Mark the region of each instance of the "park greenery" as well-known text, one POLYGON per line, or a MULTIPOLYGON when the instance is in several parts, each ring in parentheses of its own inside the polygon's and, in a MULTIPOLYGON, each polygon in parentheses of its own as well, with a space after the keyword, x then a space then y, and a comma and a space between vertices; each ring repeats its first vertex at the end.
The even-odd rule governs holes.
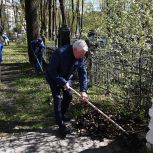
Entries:
MULTIPOLYGON (((42 0, 39 2, 35 0, 21 0, 19 5, 17 7, 20 11, 21 22, 16 23, 15 29, 20 29, 24 26, 27 25, 26 33, 22 34, 22 36, 16 38, 16 42, 12 42, 9 46, 4 46, 3 60, 3 64, 11 63, 20 65, 19 75, 18 79, 11 80, 13 88, 7 85, 2 82, 0 88, 4 92, 0 92, 0 102, 4 103, 2 108, 1 106, 0 116, 1 120, 9 120, 11 121, 22 120, 26 121, 37 120, 43 121, 33 125, 33 128, 44 128, 49 126, 54 123, 52 118, 53 114, 53 108, 49 105, 50 101, 50 91, 43 75, 39 76, 35 75, 32 65, 32 55, 29 46, 29 42, 37 37, 41 36, 45 38, 46 42, 46 46, 57 47, 57 42, 58 28, 65 24, 70 27, 71 35, 71 40, 78 38, 86 39, 89 43, 90 55, 87 64, 87 68, 89 76, 89 84, 90 86, 88 92, 91 101, 101 109, 110 115, 116 120, 120 118, 124 119, 124 124, 128 123, 129 126, 125 127, 131 129, 137 122, 142 128, 147 127, 149 118, 148 115, 148 110, 151 106, 151 100, 153 89, 153 44, 153 2, 150 0, 106 0, 98 1, 99 9, 95 9, 93 4, 84 0, 61 1, 51 0, 53 1, 42 0), (88 37, 88 33, 91 29, 95 31, 95 37, 88 37), (28 13, 31 7, 35 12, 32 14, 28 13), (61 9, 62 3, 64 10, 61 9), (24 16, 26 16, 26 21, 25 23, 24 16), (10 99, 10 105, 8 102, 10 99)), ((77 118, 82 115, 81 113, 86 112, 85 108, 72 107, 71 113, 77 118)), ((8 21, 6 16, 0 17, 1 23, 8 21)), ((8 27, 4 26, 0 33, 4 31, 9 31, 8 27)), ((74 103, 78 100, 74 98, 74 103)), ((0 10, 4 12, 4 8, 0 10)))

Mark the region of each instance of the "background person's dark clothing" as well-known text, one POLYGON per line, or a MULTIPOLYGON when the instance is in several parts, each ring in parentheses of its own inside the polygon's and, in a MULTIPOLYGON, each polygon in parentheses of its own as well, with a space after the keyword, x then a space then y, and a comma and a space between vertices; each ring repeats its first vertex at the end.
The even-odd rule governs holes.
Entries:
POLYGON ((55 118, 58 125, 60 126, 63 122, 62 118, 69 106, 69 104, 72 98, 72 95, 71 90, 64 90, 63 86, 69 81, 70 77, 77 68, 78 72, 78 73, 80 85, 80 91, 82 91, 82 92, 87 90, 87 73, 84 66, 84 58, 82 58, 78 60, 74 58, 72 47, 71 45, 65 45, 65 46, 58 48, 52 55, 52 57, 48 65, 46 73, 46 78, 51 87, 52 95, 54 100, 55 118), (61 97, 61 93, 63 93, 63 97, 61 97))
POLYGON ((2 61, 2 54, 3 44, 4 43, 0 42, 0 65, 2 61))
POLYGON ((31 47, 37 58, 36 60, 35 58, 35 62, 34 65, 37 72, 38 74, 40 72, 42 67, 43 67, 42 60, 43 62, 43 50, 45 47, 43 41, 39 39, 37 39, 32 41, 31 42, 31 47))

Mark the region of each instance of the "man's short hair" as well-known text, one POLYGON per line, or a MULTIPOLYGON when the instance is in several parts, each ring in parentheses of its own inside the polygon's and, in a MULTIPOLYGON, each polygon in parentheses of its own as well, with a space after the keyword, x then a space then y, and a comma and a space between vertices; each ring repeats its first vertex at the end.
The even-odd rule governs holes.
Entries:
POLYGON ((87 52, 88 51, 88 47, 85 41, 81 39, 78 40, 73 43, 73 48, 77 48, 79 50, 83 50, 87 52))

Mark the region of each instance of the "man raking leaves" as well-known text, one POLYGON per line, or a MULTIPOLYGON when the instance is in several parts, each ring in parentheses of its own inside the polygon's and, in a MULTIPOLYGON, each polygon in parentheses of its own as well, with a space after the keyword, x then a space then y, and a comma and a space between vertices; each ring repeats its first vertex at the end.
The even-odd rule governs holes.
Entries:
POLYGON ((88 96, 86 92, 87 90, 87 73, 85 69, 84 63, 86 56, 87 58, 88 51, 88 47, 85 41, 83 40, 76 40, 73 45, 67 45, 60 47, 57 49, 55 51, 52 55, 52 57, 46 71, 46 78, 50 86, 54 102, 54 106, 55 118, 56 122, 59 127, 59 133, 64 136, 70 132, 66 127, 64 123, 68 119, 64 116, 67 111, 69 107, 69 105, 72 99, 72 91, 82 98, 82 100, 86 102, 95 109, 108 120, 125 133, 128 134, 125 130, 95 106, 91 103, 88 100, 88 96), (80 93, 76 92, 71 86, 71 81, 73 74, 77 68, 78 72, 78 73, 80 85, 80 93))
POLYGON ((80 95, 85 102, 88 98, 86 91, 87 91, 87 73, 86 71, 84 62, 86 57, 88 53, 88 47, 85 41, 80 39, 74 42, 73 45, 67 45, 60 47, 53 52, 51 59, 47 67, 46 74, 46 79, 48 82, 50 86, 54 102, 54 106, 55 118, 56 122, 59 127, 59 133, 64 136, 70 132, 66 127, 64 123, 67 119, 65 115, 69 107, 69 105, 72 99, 72 92, 70 88, 71 84, 71 76, 77 69, 79 78, 80 86, 80 95))

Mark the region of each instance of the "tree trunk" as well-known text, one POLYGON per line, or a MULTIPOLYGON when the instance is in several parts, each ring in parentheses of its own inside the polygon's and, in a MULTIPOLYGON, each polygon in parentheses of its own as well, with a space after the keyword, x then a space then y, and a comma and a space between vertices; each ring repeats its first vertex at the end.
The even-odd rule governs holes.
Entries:
POLYGON ((47 23, 46 18, 46 14, 47 6, 48 4, 46 0, 41 0, 40 3, 40 8, 41 12, 40 10, 41 14, 41 26, 40 35, 44 37, 45 36, 47 35, 47 28, 46 25, 47 25, 46 21, 47 23))
POLYGON ((76 24, 76 28, 75 35, 81 34, 80 33, 80 9, 79 11, 80 6, 79 3, 80 5, 80 0, 77 1, 76 11, 77 17, 76 24))
POLYGON ((52 6, 52 0, 48 0, 48 9, 49 15, 48 28, 48 33, 49 41, 51 38, 51 22, 52 16, 51 18, 52 6))
POLYGON ((64 1, 63 0, 59 0, 61 13, 62 15, 62 25, 66 25, 66 20, 64 6, 64 1))
POLYGON ((40 35, 42 35, 43 27, 43 0, 40 0, 40 7, 39 5, 40 13, 40 24, 41 22, 40 29, 40 35))
POLYGON ((52 40, 54 40, 55 28, 55 0, 53 0, 53 6, 52 19, 52 40))
POLYGON ((73 26, 75 17, 74 8, 74 1, 72 0, 72 16, 71 29, 71 33, 73 36, 73 26))
POLYGON ((12 0, 12 5, 15 19, 15 27, 17 27, 18 21, 17 23, 18 17, 18 5, 17 7, 14 3, 14 0, 12 0))
POLYGON ((2 35, 3 31, 3 27, 2 14, 3 2, 3 0, 1 0, 0 7, 0 35, 2 35))
POLYGON ((81 15, 81 19, 80 23, 81 21, 80 26, 80 36, 82 36, 83 24, 83 18, 84 6, 84 0, 82 0, 82 8, 81 15))
POLYGON ((27 35, 28 49, 29 61, 32 65, 33 64, 35 59, 33 53, 31 49, 31 45, 30 45, 32 40, 37 39, 39 36, 39 29, 38 25, 37 12, 37 5, 38 1, 36 0, 25 0, 25 17, 26 21, 27 35))

